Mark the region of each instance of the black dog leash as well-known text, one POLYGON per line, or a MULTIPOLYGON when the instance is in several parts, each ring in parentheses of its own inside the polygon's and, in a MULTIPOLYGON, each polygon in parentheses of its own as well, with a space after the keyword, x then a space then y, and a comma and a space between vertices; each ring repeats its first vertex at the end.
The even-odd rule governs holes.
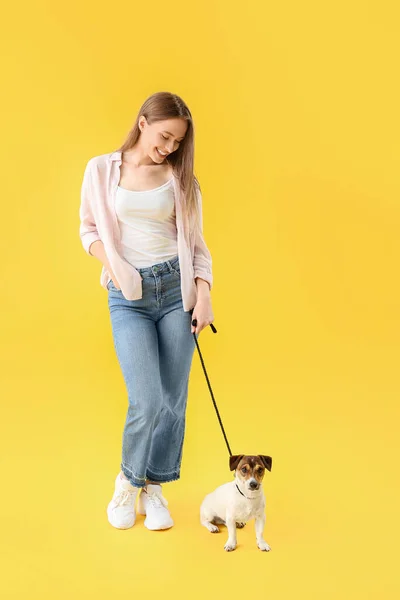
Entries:
MULTIPOLYGON (((193 334, 199 354, 208 385, 214 405, 218 418, 230 456, 232 456, 232 454, 225 432, 219 413, 214 397, 211 386, 209 380, 201 353, 195 331, 193 334)), ((254 498, 249 498, 243 494, 243 493, 236 484, 237 489, 241 495, 249 499, 253 499, 254 498)), ((210 326, 214 334, 218 332, 211 322, 210 326)), ((192 326, 197 327, 197 319, 192 319, 192 326)))
MULTIPOLYGON (((218 418, 224 437, 230 456, 232 456, 232 454, 225 432, 219 413, 214 397, 211 386, 209 380, 201 353, 196 336, 194 331, 193 334, 199 354, 200 358, 206 378, 214 405, 218 418)), ((210 326, 214 334, 218 332, 211 322, 210 326)), ((192 324, 195 328, 197 325, 197 319, 193 319, 192 324)), ((241 495, 247 498, 239 488, 236 483, 237 489, 241 495)), ((252 497, 248 499, 253 499, 252 497)))
MULTIPOLYGON (((213 394, 202 356, 196 336, 196 334, 194 331, 193 334, 199 354, 207 382, 211 395, 218 418, 225 440, 230 456, 232 456, 232 454, 225 432, 213 394)), ((210 326, 214 334, 218 332, 211 322, 210 326)), ((192 319, 192 326, 197 327, 197 319, 192 319)))

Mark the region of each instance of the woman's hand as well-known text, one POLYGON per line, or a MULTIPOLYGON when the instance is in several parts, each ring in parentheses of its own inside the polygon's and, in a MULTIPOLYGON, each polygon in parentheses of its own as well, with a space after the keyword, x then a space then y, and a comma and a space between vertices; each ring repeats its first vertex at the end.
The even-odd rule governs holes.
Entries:
POLYGON ((191 325, 191 333, 199 334, 202 329, 206 327, 213 322, 214 318, 211 303, 211 298, 208 294, 208 296, 200 297, 197 301, 192 314, 192 321, 197 318, 197 327, 191 325))
POLYGON ((121 289, 119 285, 115 276, 112 271, 109 271, 109 273, 115 287, 119 290, 121 289))

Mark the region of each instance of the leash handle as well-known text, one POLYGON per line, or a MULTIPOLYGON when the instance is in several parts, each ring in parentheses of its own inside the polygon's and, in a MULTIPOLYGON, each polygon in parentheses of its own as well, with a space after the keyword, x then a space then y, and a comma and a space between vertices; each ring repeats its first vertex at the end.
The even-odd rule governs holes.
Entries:
MULTIPOLYGON (((214 397, 212 390, 207 373, 205 367, 201 352, 199 347, 195 331, 193 334, 199 354, 201 362, 205 375, 212 399, 217 415, 224 437, 228 450, 230 457, 232 454, 225 432, 219 413, 214 397)), ((218 332, 211 322, 210 326, 214 334, 218 332)), ((193 319, 191 324, 195 327, 197 326, 197 319, 193 319)))

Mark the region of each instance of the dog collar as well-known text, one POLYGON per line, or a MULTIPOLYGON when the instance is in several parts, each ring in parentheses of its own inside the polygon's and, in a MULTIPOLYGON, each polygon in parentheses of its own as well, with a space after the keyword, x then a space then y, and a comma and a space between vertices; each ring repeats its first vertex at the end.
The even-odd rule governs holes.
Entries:
POLYGON ((251 498, 249 498, 243 494, 243 491, 242 493, 237 484, 237 483, 235 484, 238 490, 245 498, 250 499, 255 499, 255 497, 251 498))

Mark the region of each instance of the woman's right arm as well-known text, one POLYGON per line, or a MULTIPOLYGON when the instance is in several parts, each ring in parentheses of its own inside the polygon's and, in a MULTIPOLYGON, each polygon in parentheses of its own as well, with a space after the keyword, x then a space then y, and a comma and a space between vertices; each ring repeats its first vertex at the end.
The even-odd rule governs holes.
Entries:
POLYGON ((105 252, 104 245, 101 240, 93 241, 90 247, 90 253, 94 256, 99 259, 109 273, 113 281, 115 286, 119 289, 119 285, 117 280, 113 272, 105 252))
POLYGON ((93 192, 90 169, 90 160, 85 169, 81 190, 80 221, 80 236, 82 244, 85 250, 89 255, 94 256, 101 262, 109 273, 116 287, 119 288, 119 285, 113 272, 105 252, 104 245, 100 238, 95 221, 92 208, 91 199, 93 192))

